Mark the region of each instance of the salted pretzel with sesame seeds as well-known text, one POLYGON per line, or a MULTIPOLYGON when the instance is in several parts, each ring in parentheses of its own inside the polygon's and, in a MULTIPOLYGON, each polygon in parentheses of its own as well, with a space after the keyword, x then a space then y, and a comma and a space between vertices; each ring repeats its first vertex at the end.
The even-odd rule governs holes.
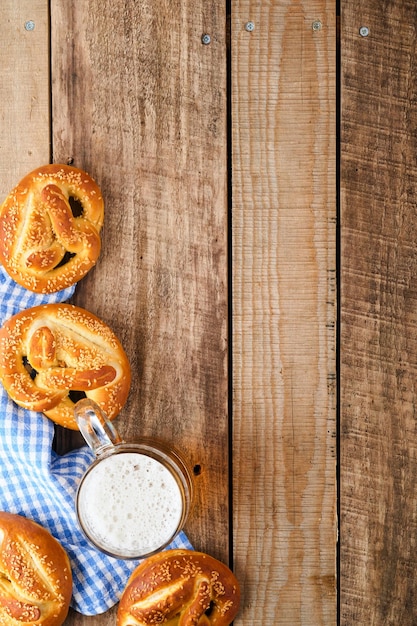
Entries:
POLYGON ((238 613, 240 599, 239 584, 235 576, 227 566, 208 554, 190 550, 174 549, 161 552, 144 560, 133 572, 121 597, 117 617, 117 626, 146 626, 154 624, 166 624, 170 626, 229 626, 238 613))
POLYGON ((0 512, 0 626, 61 626, 66 619, 72 594, 72 576, 69 558, 63 547, 50 533, 46 528, 23 516, 6 512, 0 512))
POLYGON ((25 408, 42 412, 57 424, 74 430, 78 429, 73 413, 74 404, 82 397, 86 396, 96 402, 111 420, 116 417, 125 403, 130 389, 131 377, 130 365, 121 343, 111 329, 95 315, 77 306, 65 303, 52 303, 34 307, 20 312, 8 319, 0 330, 0 380, 10 397, 19 405, 25 408))
POLYGON ((49 164, 38 168, 25 176, 7 196, 0 208, 0 260, 8 274, 18 283, 27 289, 39 293, 52 293, 70 286, 81 280, 95 264, 99 256, 101 248, 100 232, 104 217, 104 204, 101 192, 97 184, 86 172, 71 166, 60 164, 49 164))

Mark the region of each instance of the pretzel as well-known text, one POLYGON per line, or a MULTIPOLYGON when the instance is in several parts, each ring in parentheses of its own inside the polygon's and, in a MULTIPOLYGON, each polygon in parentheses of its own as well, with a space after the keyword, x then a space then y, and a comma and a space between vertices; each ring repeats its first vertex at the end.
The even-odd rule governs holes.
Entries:
POLYGON ((240 599, 240 591, 237 579, 227 566, 207 554, 190 550, 174 549, 159 553, 143 561, 133 572, 121 597, 117 615, 117 626, 143 626, 166 623, 170 626, 228 626, 234 619, 238 611, 240 599))
POLYGON ((59 425, 75 430, 79 429, 73 414, 74 404, 83 396, 93 399, 111 420, 119 413, 127 398, 131 380, 130 364, 120 342, 107 325, 90 312, 70 304, 54 303, 34 307, 20 312, 9 319, 0 330, 0 380, 10 397, 19 405, 25 408, 42 412, 59 425))
POLYGON ((61 544, 44 528, 35 522, 19 515, 0 511, 0 624, 10 626, 61 626, 67 617, 72 591, 72 575, 68 556, 61 544))
POLYGON ((84 277, 97 261, 101 247, 100 232, 104 216, 104 205, 100 189, 88 174, 76 168, 60 164, 49 164, 41 167, 27 174, 10 193, 0 207, 0 260, 8 274, 18 283, 29 290, 40 293, 52 293, 72 285, 84 277))

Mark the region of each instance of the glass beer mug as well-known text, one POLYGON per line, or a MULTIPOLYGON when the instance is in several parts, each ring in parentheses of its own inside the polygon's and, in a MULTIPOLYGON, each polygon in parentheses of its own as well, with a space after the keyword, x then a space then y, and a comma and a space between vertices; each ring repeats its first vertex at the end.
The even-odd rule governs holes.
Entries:
POLYGON ((86 398, 78 402, 74 408, 74 415, 83 436, 96 457, 81 479, 76 496, 76 512, 80 526, 87 538, 100 550, 116 558, 129 559, 144 558, 167 547, 183 527, 189 513, 192 499, 192 484, 191 473, 185 463, 176 451, 158 442, 144 441, 129 443, 122 441, 114 426, 96 403, 86 398))

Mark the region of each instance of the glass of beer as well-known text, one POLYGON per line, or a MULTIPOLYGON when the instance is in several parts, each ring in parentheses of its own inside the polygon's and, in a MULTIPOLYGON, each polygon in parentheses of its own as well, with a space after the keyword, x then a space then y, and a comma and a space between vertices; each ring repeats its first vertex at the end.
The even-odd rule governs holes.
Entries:
POLYGON ((87 538, 100 550, 116 558, 127 559, 144 558, 167 547, 183 528, 190 510, 192 499, 192 485, 191 472, 178 452, 160 442, 144 440, 133 443, 124 442, 111 422, 96 403, 88 399, 82 399, 74 406, 74 414, 83 437, 94 453, 96 458, 81 479, 76 496, 76 512, 80 526, 87 538))

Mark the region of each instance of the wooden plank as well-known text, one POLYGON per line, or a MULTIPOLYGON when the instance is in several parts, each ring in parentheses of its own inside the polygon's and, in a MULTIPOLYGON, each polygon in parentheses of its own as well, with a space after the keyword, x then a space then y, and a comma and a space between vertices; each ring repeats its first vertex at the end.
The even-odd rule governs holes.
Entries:
POLYGON ((335 3, 331 1, 270 2, 239 0, 232 6, 233 256, 233 362, 234 566, 243 587, 243 608, 236 624, 334 625, 336 617, 335 374, 335 3), (251 20, 255 28, 248 32, 245 26, 251 20))
POLYGON ((44 0, 17 0, 13 2, 2 2, 0 6, 0 16, 2 27, 2 44, 0 52, 0 100, 2 104, 0 112, 0 151, 2 156, 0 160, 0 204, 24 174, 39 166, 50 161, 49 85, 49 41, 48 2, 44 0))
POLYGON ((416 583, 417 496, 414 487, 417 481, 416 382, 417 345, 416 338, 417 292, 415 282, 417 267, 416 245, 417 231, 416 211, 417 177, 415 137, 417 116, 416 45, 417 4, 412 0, 384 2, 383 11, 379 0, 342 2, 342 96, 341 228, 342 232, 341 353, 341 624, 410 625, 417 624, 416 583), (358 34, 362 25, 370 29, 367 38, 358 34))
MULTIPOLYGON (((196 469, 196 502, 186 533, 195 547, 227 562, 229 551, 228 464, 227 210, 225 3, 183 0, 173 2, 96 0, 86 3, 52 0, 52 52, 53 161, 69 162, 88 171, 101 186, 105 202, 105 221, 102 252, 96 268, 77 286, 76 302, 105 320, 119 336, 129 356, 133 372, 133 383, 127 407, 116 422, 124 438, 155 435, 178 446, 196 469), (203 45, 201 38, 204 32, 211 34, 211 44, 203 45)), ((108 616, 88 618, 88 624, 104 624, 115 613, 111 610, 108 616)), ((72 614, 68 624, 87 624, 87 619, 72 614)))

